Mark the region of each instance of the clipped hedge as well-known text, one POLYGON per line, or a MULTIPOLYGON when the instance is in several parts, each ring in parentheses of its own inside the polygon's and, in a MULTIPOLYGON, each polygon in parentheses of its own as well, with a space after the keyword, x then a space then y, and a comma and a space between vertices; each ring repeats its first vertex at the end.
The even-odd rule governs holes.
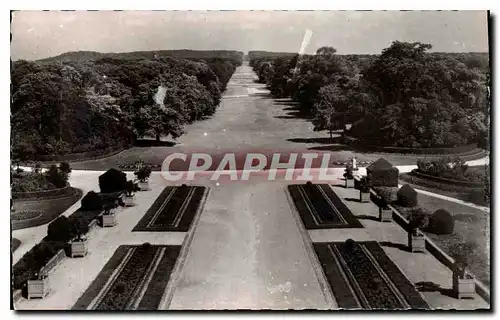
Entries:
POLYGON ((454 220, 452 215, 447 211, 443 209, 437 209, 431 216, 429 221, 428 230, 430 232, 439 235, 445 235, 452 234, 454 230, 454 220))
POLYGON ((470 144, 454 147, 445 147, 423 148, 399 147, 375 145, 371 144, 367 144, 360 140, 356 138, 345 135, 343 139, 343 144, 351 145, 365 151, 385 153, 410 154, 421 155, 436 155, 457 154, 468 153, 473 151, 478 148, 478 144, 470 144))
POLYGON ((398 190, 397 195, 397 200, 399 205, 406 207, 416 207, 418 204, 418 194, 410 185, 406 184, 405 184, 398 190))
POLYGON ((107 171, 98 177, 99 182, 99 186, 102 193, 111 193, 126 190, 127 186, 127 178, 125 173, 117 169, 112 168, 107 171))

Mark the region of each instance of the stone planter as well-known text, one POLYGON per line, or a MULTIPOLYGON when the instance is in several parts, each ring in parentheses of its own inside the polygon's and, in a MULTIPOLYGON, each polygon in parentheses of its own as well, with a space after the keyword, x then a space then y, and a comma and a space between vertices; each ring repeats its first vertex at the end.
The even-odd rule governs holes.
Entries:
POLYGON ((370 200, 370 192, 364 192, 360 191, 360 202, 364 203, 368 203, 370 200))
POLYGON ((138 182, 138 185, 141 190, 142 191, 146 191, 150 190, 149 181, 146 181, 142 182, 138 182))
POLYGON ((45 277, 42 279, 27 280, 27 295, 28 299, 35 298, 43 298, 49 294, 50 290, 50 285, 48 277, 45 277))
POLYGON ((105 227, 112 227, 116 225, 117 223, 116 218, 116 214, 106 214, 101 216, 102 218, 102 226, 105 227))
POLYGON ((71 242, 71 256, 72 258, 77 257, 85 257, 88 252, 88 244, 86 239, 85 239, 81 241, 75 240, 71 242))
POLYGON ((408 246, 411 252, 420 252, 425 253, 425 238, 423 234, 416 235, 412 233, 408 233, 408 246))
POLYGON ((354 188, 354 179, 345 179, 345 188, 354 188))
POLYGON ((392 211, 390 208, 386 207, 379 207, 379 220, 382 222, 392 222, 393 220, 392 215, 392 211))
POLYGON ((123 199, 124 204, 126 207, 130 207, 135 205, 135 195, 129 196, 126 195, 123 199))
POLYGON ((453 290, 456 295, 457 299, 468 298, 474 298, 476 294, 475 289, 475 278, 469 275, 467 276, 463 279, 458 276, 458 274, 454 273, 453 274, 453 290))

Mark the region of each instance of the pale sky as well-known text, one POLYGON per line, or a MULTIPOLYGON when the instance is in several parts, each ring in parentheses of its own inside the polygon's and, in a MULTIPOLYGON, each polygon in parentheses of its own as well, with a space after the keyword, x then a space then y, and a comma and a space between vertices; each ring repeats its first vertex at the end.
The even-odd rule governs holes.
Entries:
POLYGON ((322 46, 334 46, 340 54, 379 53, 394 40, 429 43, 433 45, 433 51, 452 52, 488 52, 487 15, 485 11, 316 11, 87 11, 18 11, 13 13, 11 28, 12 37, 11 56, 13 60, 23 59, 34 60, 48 57, 71 51, 125 52, 143 50, 190 49, 199 50, 223 49, 244 51, 255 50, 298 52, 306 31, 311 30, 311 39, 304 52, 312 53, 322 46))

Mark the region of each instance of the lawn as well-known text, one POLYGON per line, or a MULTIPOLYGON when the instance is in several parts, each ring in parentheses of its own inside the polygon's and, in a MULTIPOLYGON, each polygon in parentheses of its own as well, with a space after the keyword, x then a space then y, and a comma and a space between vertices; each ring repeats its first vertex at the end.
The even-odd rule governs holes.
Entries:
POLYGON ((459 243, 469 242, 475 245, 476 248, 472 257, 470 267, 472 273, 482 281, 489 285, 490 281, 490 213, 457 203, 434 197, 422 194, 418 194, 419 206, 431 213, 439 209, 446 209, 454 218, 455 223, 454 232, 450 235, 437 235, 430 233, 426 233, 436 244, 448 254, 453 257, 455 253, 455 248, 459 243))
MULTIPOLYGON (((481 206, 488 206, 491 204, 483 197, 484 188, 461 186, 455 184, 429 180, 422 177, 418 177, 410 173, 400 174, 400 184, 410 184, 412 187, 428 191, 437 193, 462 200, 467 202, 471 202, 481 206)), ((468 172, 477 172, 478 175, 485 173, 485 166, 475 166, 473 167, 469 167, 468 172)))
POLYGON ((72 308, 74 310, 85 310, 89 307, 94 310, 157 310, 180 251, 180 246, 158 246, 154 245, 138 246, 122 245, 115 252, 96 278, 72 308), (113 275, 116 268, 120 268, 117 274, 113 275))
POLYGON ((81 198, 82 194, 81 190, 72 187, 73 193, 69 196, 54 199, 32 200, 14 200, 14 212, 11 216, 11 220, 12 230, 16 230, 33 227, 45 224, 50 222, 59 216, 81 198))
POLYGON ((314 248, 322 265, 339 307, 347 309, 429 309, 428 305, 410 282, 384 252, 377 242, 351 242, 315 243, 314 248))

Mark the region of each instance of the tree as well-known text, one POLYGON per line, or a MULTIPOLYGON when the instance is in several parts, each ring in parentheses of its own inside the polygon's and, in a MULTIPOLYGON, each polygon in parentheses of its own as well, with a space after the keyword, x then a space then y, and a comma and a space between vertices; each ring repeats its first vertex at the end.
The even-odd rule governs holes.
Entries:
POLYGON ((51 165, 47 171, 45 173, 46 178, 48 182, 52 183, 56 188, 62 188, 66 186, 67 185, 68 177, 67 173, 63 172, 55 165, 51 165))
POLYGON ((343 128, 341 118, 342 114, 336 110, 342 109, 345 110, 347 102, 341 89, 335 85, 328 85, 320 89, 319 92, 317 101, 314 106, 314 115, 313 123, 315 131, 329 130, 330 139, 333 139, 333 131, 343 128))
POLYGON ((325 56, 329 57, 335 55, 337 51, 334 47, 324 46, 317 49, 316 54, 319 55, 325 56))

